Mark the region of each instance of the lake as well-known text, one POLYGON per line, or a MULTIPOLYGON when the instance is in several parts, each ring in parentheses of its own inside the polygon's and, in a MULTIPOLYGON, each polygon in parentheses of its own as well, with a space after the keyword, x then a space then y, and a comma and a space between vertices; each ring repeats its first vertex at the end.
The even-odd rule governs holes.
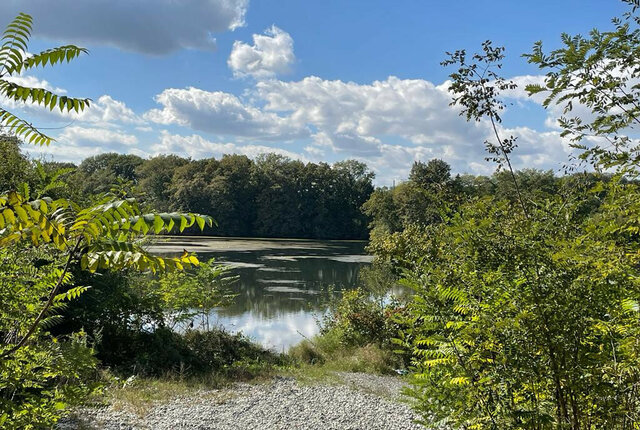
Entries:
POLYGON ((356 288, 360 267, 370 264, 372 258, 364 252, 365 241, 331 241, 271 239, 218 238, 210 237, 173 237, 162 239, 151 247, 152 252, 165 255, 178 253, 184 249, 197 253, 201 261, 214 257, 217 261, 231 266, 233 274, 240 276, 232 288, 237 295, 232 305, 215 310, 209 317, 210 323, 217 324, 232 332, 241 332, 266 347, 279 351, 285 350, 307 337, 315 335, 318 331, 317 319, 326 311, 327 302, 342 289, 356 288))

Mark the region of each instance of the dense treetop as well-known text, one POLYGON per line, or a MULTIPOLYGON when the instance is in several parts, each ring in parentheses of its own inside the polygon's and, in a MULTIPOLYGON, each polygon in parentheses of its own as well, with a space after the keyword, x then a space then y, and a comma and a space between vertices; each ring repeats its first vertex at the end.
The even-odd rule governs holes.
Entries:
POLYGON ((72 196, 76 201, 91 202, 98 194, 113 191, 138 198, 150 210, 169 212, 186 210, 213 215, 218 225, 208 229, 204 233, 214 235, 338 239, 366 239, 368 235, 368 219, 359 209, 369 198, 374 189, 373 182, 374 175, 365 164, 354 160, 347 160, 330 165, 326 163, 305 163, 275 154, 266 154, 252 160, 243 155, 226 155, 219 159, 212 158, 196 160, 187 159, 174 155, 160 155, 146 160, 134 155, 107 153, 87 158, 78 165, 44 162, 33 162, 20 152, 19 140, 4 136, 0 141, 0 153, 6 154, 0 161, 0 189, 14 188, 26 183, 33 187, 40 181, 37 166, 50 173, 60 168, 66 168, 62 186, 50 192, 54 196, 72 196))

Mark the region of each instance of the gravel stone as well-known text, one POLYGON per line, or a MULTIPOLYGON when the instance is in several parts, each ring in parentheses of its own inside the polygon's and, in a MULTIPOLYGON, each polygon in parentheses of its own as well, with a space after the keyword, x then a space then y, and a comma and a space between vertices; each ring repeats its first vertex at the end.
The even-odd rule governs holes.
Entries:
POLYGON ((198 392, 186 397, 177 397, 168 402, 153 405, 145 417, 139 417, 132 413, 107 407, 97 408, 86 408, 76 411, 75 418, 62 421, 58 426, 60 430, 83 429, 125 430, 152 429, 162 430, 187 429, 245 430, 262 429, 383 430, 411 430, 424 428, 414 422, 417 417, 406 403, 402 403, 399 392, 404 384, 398 378, 354 373, 338 373, 344 383, 335 385, 322 384, 314 385, 301 385, 292 378, 277 377, 267 384, 237 384, 228 389, 198 392))

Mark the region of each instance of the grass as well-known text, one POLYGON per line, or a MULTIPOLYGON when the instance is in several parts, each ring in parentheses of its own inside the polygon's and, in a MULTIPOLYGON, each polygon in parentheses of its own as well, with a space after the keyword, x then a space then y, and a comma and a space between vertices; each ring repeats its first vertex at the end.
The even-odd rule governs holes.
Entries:
POLYGON ((201 378, 190 378, 186 380, 181 380, 169 375, 169 377, 143 378, 137 379, 132 383, 121 386, 113 386, 105 390, 106 400, 114 410, 130 412, 140 417, 145 416, 154 405, 165 403, 177 397, 188 397, 197 394, 199 399, 205 398, 223 403, 232 398, 232 392, 222 391, 218 389, 228 386, 227 381, 221 380, 216 376, 201 378))
POLYGON ((360 346, 345 345, 345 337, 336 329, 305 340, 284 354, 276 354, 265 350, 243 337, 231 336, 223 332, 215 332, 190 335, 188 345, 202 367, 195 368, 181 364, 177 370, 163 371, 152 374, 118 377, 116 373, 103 372, 104 394, 97 402, 109 405, 115 410, 127 412, 143 418, 154 405, 161 404, 180 397, 206 398, 217 402, 225 402, 233 397, 232 391, 224 389, 237 382, 260 383, 271 380, 275 376, 293 377, 301 384, 327 384, 336 385, 345 383, 339 372, 358 372, 376 374, 395 374, 394 370, 402 366, 399 358, 390 351, 375 344, 360 346))
POLYGON ((124 381, 116 376, 104 371, 102 377, 105 387, 100 403, 109 404, 115 411, 125 411, 141 417, 145 416, 154 405, 165 403, 178 397, 194 397, 224 403, 233 397, 233 392, 224 389, 230 387, 236 382, 260 383, 270 380, 276 375, 281 374, 287 368, 269 363, 252 362, 238 362, 220 371, 185 376, 177 372, 168 372, 161 376, 152 377, 146 376, 131 376, 124 381))
POLYGON ((357 372, 383 375, 388 374, 395 374, 394 370, 401 366, 400 359, 390 351, 383 349, 374 343, 363 346, 347 346, 342 343, 340 333, 330 332, 304 341, 292 348, 288 354, 291 359, 297 365, 289 369, 288 375, 295 377, 301 382, 306 383, 322 382, 326 383, 339 382, 338 372, 357 372))
POLYGON ((124 380, 106 371, 103 376, 105 383, 103 402, 111 405, 112 409, 130 412, 142 418, 154 405, 164 403, 174 398, 193 396, 204 397, 223 402, 231 399, 231 392, 225 389, 237 382, 262 383, 270 380, 275 376, 294 377, 299 383, 312 385, 320 383, 334 385, 343 384, 339 372, 359 372, 377 374, 395 374, 394 370, 398 365, 398 359, 392 353, 373 344, 360 347, 346 347, 340 343, 339 338, 329 333, 306 340, 291 349, 285 356, 281 363, 276 365, 270 362, 244 361, 237 362, 220 371, 185 376, 179 372, 170 372, 154 377, 144 377, 134 376, 124 380))

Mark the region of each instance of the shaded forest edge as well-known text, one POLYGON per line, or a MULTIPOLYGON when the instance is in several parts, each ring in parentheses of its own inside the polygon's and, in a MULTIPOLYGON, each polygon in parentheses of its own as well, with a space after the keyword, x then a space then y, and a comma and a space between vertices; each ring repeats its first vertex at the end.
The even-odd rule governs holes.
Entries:
MULTIPOLYGON (((84 205, 93 203, 105 193, 135 198, 146 212, 187 212, 213 215, 216 225, 199 230, 187 230, 183 234, 227 237, 368 240, 371 234, 400 232, 408 225, 428 225, 441 220, 443 215, 470 198, 491 196, 512 201, 515 197, 512 181, 506 171, 489 176, 462 174, 454 175, 446 162, 437 159, 413 164, 408 180, 393 187, 374 187, 374 174, 365 163, 354 160, 344 160, 333 164, 304 162, 273 153, 263 154, 252 160, 244 155, 225 155, 221 158, 193 160, 174 155, 160 155, 147 159, 134 155, 107 153, 87 158, 78 164, 32 159, 22 152, 20 139, 5 135, 0 137, 0 190, 19 189, 42 189, 55 177, 54 185, 46 193, 53 198, 67 198, 84 205)), ((558 177, 551 171, 525 169, 517 173, 524 192, 530 195, 554 195, 568 181, 575 181, 576 176, 558 177)))

